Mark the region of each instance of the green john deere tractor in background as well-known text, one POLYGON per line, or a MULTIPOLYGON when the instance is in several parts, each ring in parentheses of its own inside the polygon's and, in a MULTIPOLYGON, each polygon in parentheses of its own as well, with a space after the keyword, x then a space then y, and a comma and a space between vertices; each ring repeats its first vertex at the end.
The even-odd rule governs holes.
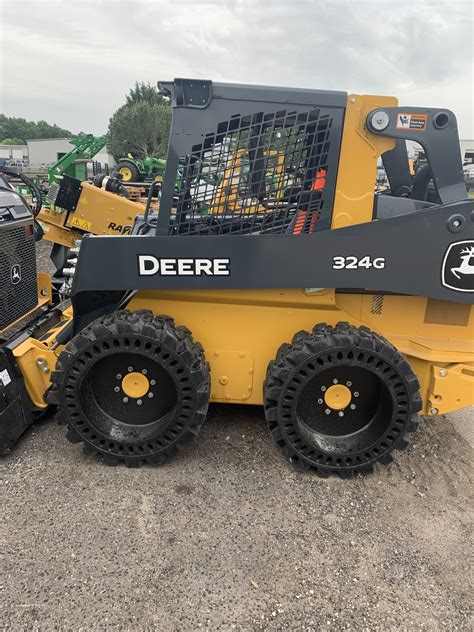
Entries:
POLYGON ((154 180, 158 177, 163 177, 165 169, 166 163, 165 159, 160 159, 153 157, 148 157, 143 160, 136 159, 130 153, 126 156, 119 159, 116 169, 121 176, 123 182, 138 182, 154 180))

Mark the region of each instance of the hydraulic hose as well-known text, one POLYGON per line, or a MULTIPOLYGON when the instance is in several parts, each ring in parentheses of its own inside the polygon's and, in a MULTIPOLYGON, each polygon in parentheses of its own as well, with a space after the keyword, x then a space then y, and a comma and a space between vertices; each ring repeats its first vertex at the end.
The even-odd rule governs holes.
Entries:
MULTIPOLYGON (((0 173, 13 178, 19 179, 30 191, 32 195, 32 201, 35 200, 32 210, 34 217, 38 215, 42 207, 42 195, 40 190, 38 186, 29 178, 23 174, 14 170, 10 168, 1 166, 0 169, 0 173)), ((19 194, 24 202, 28 207, 30 206, 27 202, 24 197, 19 194)))

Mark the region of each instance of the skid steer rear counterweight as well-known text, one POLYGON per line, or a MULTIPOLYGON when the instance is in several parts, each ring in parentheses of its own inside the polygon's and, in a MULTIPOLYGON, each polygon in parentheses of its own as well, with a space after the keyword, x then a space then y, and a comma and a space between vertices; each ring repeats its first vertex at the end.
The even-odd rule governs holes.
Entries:
POLYGON ((1 190, 3 209, 14 206, 24 209, 21 221, 8 210, 0 235, 9 254, 0 272, 9 282, 0 298, 7 307, 1 326, 0 451, 8 451, 33 418, 51 404, 57 405, 71 441, 81 443, 88 454, 100 454, 108 464, 138 465, 164 462, 196 438, 211 402, 261 404, 272 438, 286 458, 301 468, 327 477, 333 471, 345 477, 391 462, 394 452, 406 448, 410 434, 418 428, 417 414, 441 414, 474 404, 474 202, 468 199, 461 165, 456 117, 448 110, 399 107, 395 98, 178 79, 158 86, 171 101, 174 115, 158 210, 151 208, 152 189, 146 209, 120 197, 121 185, 109 180, 103 189, 65 178, 59 185, 56 212, 65 214, 49 237, 66 246, 68 230, 81 228, 81 235, 63 271, 65 280, 55 304, 47 277, 37 277, 31 263, 33 222, 21 199, 1 190), (130 219, 130 233, 117 236, 87 235, 101 220, 105 208, 119 208, 122 217, 130 219), (422 144, 429 164, 411 176, 406 140, 422 144), (374 192, 378 159, 384 163, 390 188, 382 193, 374 192), (29 282, 28 303, 16 289, 29 282), (25 243, 24 251, 8 246, 14 238, 25 243), (92 218, 90 201, 96 199, 100 211, 92 218), (18 259, 28 246, 30 264, 18 259))

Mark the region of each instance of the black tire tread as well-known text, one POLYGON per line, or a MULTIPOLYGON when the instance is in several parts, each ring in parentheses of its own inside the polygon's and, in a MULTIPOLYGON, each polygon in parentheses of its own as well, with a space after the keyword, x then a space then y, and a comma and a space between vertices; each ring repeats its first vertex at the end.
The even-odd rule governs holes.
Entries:
POLYGON ((127 333, 134 334, 141 333, 156 338, 175 351, 192 366, 193 385, 196 393, 196 407, 194 411, 193 422, 177 442, 170 445, 158 453, 141 455, 118 455, 107 453, 80 435, 68 419, 66 438, 73 443, 83 442, 83 450, 87 455, 100 454, 106 464, 113 465, 124 464, 130 467, 139 467, 146 464, 160 464, 174 456, 195 440, 206 417, 209 402, 210 386, 210 369, 201 344, 193 340, 190 330, 184 326, 176 327, 173 319, 165 315, 155 316, 151 310, 139 310, 132 312, 124 309, 100 318, 90 324, 69 342, 59 356, 55 370, 51 377, 52 386, 48 396, 48 400, 59 405, 58 419, 64 424, 64 414, 61 410, 65 377, 75 358, 84 346, 106 336, 127 333))
POLYGON ((382 455, 377 461, 386 465, 393 461, 392 452, 405 450, 409 444, 409 433, 415 432, 419 426, 418 413, 422 408, 422 401, 419 389, 419 383, 408 362, 387 339, 364 326, 356 327, 346 322, 340 322, 333 326, 323 323, 317 324, 311 332, 299 331, 293 337, 291 344, 285 343, 281 345, 274 360, 269 363, 264 386, 264 411, 271 435, 286 458, 299 469, 305 471, 312 469, 321 477, 327 477, 331 471, 336 472, 343 478, 349 478, 357 473, 367 474, 374 470, 374 462, 364 463, 351 468, 340 468, 332 467, 331 470, 309 463, 295 453, 285 440, 278 423, 278 400, 286 381, 298 365, 319 352, 343 346, 357 347, 382 353, 403 375, 409 392, 411 416, 405 427, 405 432, 395 441, 389 454, 382 455))

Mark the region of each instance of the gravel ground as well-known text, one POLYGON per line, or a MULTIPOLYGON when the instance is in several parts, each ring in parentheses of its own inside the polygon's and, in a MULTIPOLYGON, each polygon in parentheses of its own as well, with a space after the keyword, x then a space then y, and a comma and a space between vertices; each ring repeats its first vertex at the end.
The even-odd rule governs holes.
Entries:
POLYGON ((471 533, 472 529, 472 409, 444 417, 424 419, 410 446, 390 467, 379 467, 374 475, 347 481, 298 473, 284 461, 268 436, 260 407, 212 406, 198 443, 165 467, 134 470, 107 467, 64 439, 64 429, 47 419, 26 434, 11 455, 0 460, 0 556, 0 626, 7 630, 28 629, 193 630, 206 627, 215 630, 287 630, 472 629, 471 533))

